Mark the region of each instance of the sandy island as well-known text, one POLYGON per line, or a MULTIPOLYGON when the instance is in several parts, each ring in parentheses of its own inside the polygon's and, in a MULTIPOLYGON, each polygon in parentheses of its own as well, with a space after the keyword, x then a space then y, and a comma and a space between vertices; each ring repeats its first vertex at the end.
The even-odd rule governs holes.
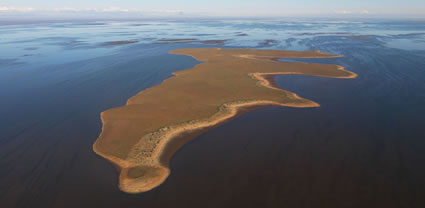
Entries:
POLYGON ((126 40, 124 41, 115 41, 105 42, 100 45, 105 46, 110 46, 125 45, 136 43, 140 42, 136 40, 126 40))
POLYGON ((117 166, 120 172, 119 186, 122 191, 129 193, 137 193, 149 191, 163 183, 170 173, 168 166, 169 161, 174 152, 185 143, 205 131, 232 119, 241 114, 265 106, 318 107, 317 103, 300 97, 293 93, 279 88, 274 85, 273 77, 277 75, 292 74, 299 74, 338 78, 355 78, 356 74, 346 70, 341 66, 329 64, 320 64, 274 61, 280 58, 324 58, 341 57, 317 51, 307 51, 303 52, 270 50, 232 49, 204 48, 174 50, 169 53, 191 56, 196 59, 203 62, 190 69, 174 72, 174 76, 151 88, 144 90, 128 100, 127 105, 107 110, 101 114, 103 125, 102 132, 93 146, 94 151, 117 166))
POLYGON ((194 43, 211 44, 224 45, 227 40, 202 40, 191 38, 188 38, 184 39, 161 39, 155 42, 155 43, 162 44, 179 43, 194 43))
POLYGON ((369 36, 345 36, 345 38, 350 39, 367 40, 372 38, 369 36))

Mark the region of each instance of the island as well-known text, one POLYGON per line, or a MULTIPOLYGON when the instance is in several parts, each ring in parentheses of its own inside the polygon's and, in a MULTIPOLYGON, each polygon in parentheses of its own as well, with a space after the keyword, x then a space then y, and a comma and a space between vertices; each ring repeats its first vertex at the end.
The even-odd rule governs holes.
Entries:
POLYGON ((318 64, 298 62, 279 62, 280 58, 331 58, 340 56, 328 54, 317 50, 311 51, 294 51, 208 48, 195 48, 191 49, 180 49, 169 52, 173 54, 190 56, 201 62, 193 68, 175 72, 173 77, 165 80, 160 84, 142 91, 128 100, 125 106, 114 108, 101 113, 101 118, 103 125, 102 131, 93 146, 94 152, 113 163, 120 170, 119 186, 122 191, 129 193, 139 193, 148 191, 162 184, 170 174, 169 163, 171 156, 184 144, 204 132, 234 118, 239 115, 258 108, 267 106, 308 107, 319 107, 318 103, 302 98, 296 94, 277 87, 272 77, 279 75, 296 74, 336 78, 356 78, 356 74, 346 70, 341 66, 330 64, 318 64))

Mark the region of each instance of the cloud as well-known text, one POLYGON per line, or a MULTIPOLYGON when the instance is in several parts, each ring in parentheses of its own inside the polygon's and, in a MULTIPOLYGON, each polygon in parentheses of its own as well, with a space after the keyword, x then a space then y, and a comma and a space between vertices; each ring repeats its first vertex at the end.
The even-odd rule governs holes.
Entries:
POLYGON ((91 13, 89 12, 98 13, 140 13, 156 15, 160 15, 165 14, 165 15, 176 14, 181 14, 185 12, 182 10, 150 10, 134 8, 124 8, 111 6, 102 8, 77 8, 67 7, 55 8, 37 9, 39 8, 14 7, 0 6, 0 13, 5 12, 18 12, 25 13, 23 12, 42 13, 91 13))
POLYGON ((28 12, 35 11, 35 9, 34 8, 26 7, 27 8, 19 7, 12 7, 0 6, 0 12, 28 12))
POLYGON ((361 14, 369 14, 369 11, 367 10, 363 10, 362 9, 361 14))
POLYGON ((343 14, 344 15, 351 14, 354 12, 347 10, 338 10, 340 11, 335 11, 336 14, 343 14))
POLYGON ((365 10, 357 11, 343 10, 335 11, 336 14, 343 15, 366 15, 370 14, 369 10, 363 9, 365 10))

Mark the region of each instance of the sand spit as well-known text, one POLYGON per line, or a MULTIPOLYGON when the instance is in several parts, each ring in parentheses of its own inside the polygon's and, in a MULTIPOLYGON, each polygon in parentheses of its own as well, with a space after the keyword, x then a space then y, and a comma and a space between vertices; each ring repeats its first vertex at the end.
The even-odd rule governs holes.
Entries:
POLYGON ((244 33, 237 33, 236 36, 243 37, 244 36, 248 36, 248 34, 244 33))
POLYGON ((266 47, 278 44, 280 41, 272 39, 267 39, 263 41, 258 44, 259 47, 266 47))
POLYGON ((115 41, 105 42, 100 45, 105 46, 110 46, 125 45, 132 44, 140 42, 136 40, 126 40, 124 41, 115 41))
POLYGON ((315 33, 298 33, 295 35, 306 36, 321 35, 350 35, 354 33, 348 32, 317 32, 315 33))
POLYGON ((352 39, 369 39, 372 37, 368 36, 345 36, 345 38, 352 39))
POLYGON ((170 147, 176 139, 201 132, 219 125, 234 118, 241 113, 263 106, 312 107, 319 107, 318 103, 304 99, 293 93, 276 87, 271 80, 276 75, 297 74, 339 78, 355 78, 356 74, 345 70, 342 66, 318 64, 294 63, 285 63, 272 61, 277 58, 328 58, 336 56, 317 51, 297 52, 284 51, 237 49, 225 50, 214 48, 208 49, 184 49, 172 51, 171 53, 191 56, 196 59, 204 62, 190 69, 174 73, 174 77, 164 80, 161 84, 145 90, 129 99, 126 106, 109 110, 101 114, 103 125, 102 132, 93 147, 94 151, 117 166, 120 170, 119 185, 120 189, 128 193, 137 193, 149 191, 163 183, 170 173, 168 165, 169 159, 164 155, 171 155, 175 152, 170 151, 170 147))
POLYGON ((223 45, 229 40, 201 40, 193 38, 189 38, 185 39, 160 39, 154 43, 160 44, 164 44, 179 43, 194 43, 211 44, 223 45))
POLYGON ((369 40, 373 37, 367 36, 345 36, 346 39, 361 40, 359 41, 364 42, 369 40))

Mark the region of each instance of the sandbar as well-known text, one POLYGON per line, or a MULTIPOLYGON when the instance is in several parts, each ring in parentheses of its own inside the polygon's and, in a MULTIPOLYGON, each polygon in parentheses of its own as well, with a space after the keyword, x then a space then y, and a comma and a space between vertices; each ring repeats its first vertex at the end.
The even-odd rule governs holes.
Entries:
POLYGON ((193 38, 187 38, 185 39, 161 39, 157 41, 156 42, 156 43, 161 44, 181 43, 195 43, 210 44, 214 44, 221 45, 225 44, 226 41, 229 41, 227 40, 201 40, 193 38))
POLYGON ((371 37, 369 36, 345 36, 345 38, 349 39, 353 39, 366 40, 371 39, 371 37))
POLYGON ((272 80, 275 75, 296 74, 336 78, 356 78, 356 74, 346 70, 341 66, 330 64, 319 64, 295 62, 280 62, 275 60, 282 58, 332 58, 341 56, 324 53, 316 50, 299 52, 297 51, 204 48, 172 50, 171 54, 190 56, 197 60, 203 62, 190 69, 175 72, 173 77, 165 80, 159 85, 143 90, 128 100, 126 105, 108 110, 100 114, 103 125, 101 133, 93 146, 94 151, 117 166, 120 172, 119 181, 119 188, 123 191, 129 193, 139 193, 148 191, 158 186, 164 182, 170 173, 168 165, 170 158, 178 148, 201 133, 224 123, 243 113, 265 106, 310 107, 319 107, 318 103, 303 98, 294 93, 277 87, 272 80))
POLYGON ((260 48, 261 47, 265 47, 277 44, 279 43, 279 41, 271 39, 267 39, 259 43, 260 48))
POLYGON ((126 40, 124 41, 115 41, 105 42, 100 45, 105 46, 110 46, 125 45, 136 43, 140 42, 136 40, 126 40))

